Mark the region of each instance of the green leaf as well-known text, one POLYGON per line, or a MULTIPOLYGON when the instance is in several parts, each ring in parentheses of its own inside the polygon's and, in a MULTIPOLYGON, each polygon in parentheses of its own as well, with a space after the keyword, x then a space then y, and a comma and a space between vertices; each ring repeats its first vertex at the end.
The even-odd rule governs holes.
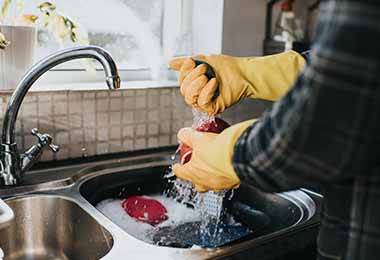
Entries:
POLYGON ((4 34, 0 32, 0 49, 4 49, 11 43, 6 39, 4 34))
POLYGON ((52 11, 56 10, 56 6, 53 4, 49 2, 45 2, 39 5, 38 6, 37 8, 42 11, 52 11))
POLYGON ((4 0, 4 2, 1 8, 1 15, 0 20, 4 18, 5 18, 6 15, 10 5, 12 1, 13 0, 4 0))

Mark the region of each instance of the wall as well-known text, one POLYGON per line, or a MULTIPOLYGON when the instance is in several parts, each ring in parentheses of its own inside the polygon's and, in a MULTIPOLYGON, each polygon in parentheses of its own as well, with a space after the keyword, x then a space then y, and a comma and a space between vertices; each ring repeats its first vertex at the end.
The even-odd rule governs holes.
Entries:
MULTIPOLYGON (((192 120, 191 110, 184 102, 178 87, 165 87, 152 89, 123 89, 115 91, 102 90, 74 91, 32 91, 28 93, 21 107, 16 126, 16 140, 19 150, 23 151, 36 143, 36 138, 30 134, 32 128, 37 127, 41 132, 50 134, 54 138, 54 143, 60 145, 61 149, 57 154, 53 154, 50 150, 46 150, 41 159, 42 161, 58 160, 145 149, 178 144, 176 136, 179 129, 185 126, 191 126, 192 120)), ((221 116, 230 123, 234 123, 260 115, 265 107, 265 103, 247 100, 238 104, 221 116)), ((7 92, 0 92, 0 123, 2 123, 7 103, 11 94, 7 92)))
MULTIPOLYGON (((35 143, 37 139, 29 134, 32 127, 37 127, 42 132, 51 134, 55 143, 61 146, 61 152, 54 154, 48 150, 43 154, 41 159, 45 161, 58 160, 129 151, 173 145, 177 144, 177 132, 182 127, 191 125, 192 116, 191 111, 184 103, 177 87, 164 87, 152 89, 124 89, 117 91, 98 90, 68 91, 31 91, 24 101, 17 121, 16 138, 19 149, 23 151, 35 143)), ((265 7, 267 0, 224 0, 223 41, 223 53, 240 56, 262 55, 262 42, 264 37, 265 7)), ((270 104, 265 102, 245 100, 227 111, 221 116, 230 123, 234 123, 259 116, 270 104)), ((11 93, 6 92, 0 92, 0 124, 11 93)), ((303 2, 298 1, 297 9, 302 9, 303 2)))
MULTIPOLYGON (((238 56, 258 56, 262 55, 263 49, 262 50, 265 28, 265 22, 266 6, 267 0, 224 0, 224 10, 223 33, 223 42, 222 46, 223 53, 238 56)), ((305 20, 306 12, 306 7, 311 3, 315 2, 315 0, 298 0, 294 6, 296 14, 298 14, 301 19, 305 20)), ((274 14, 274 21, 277 17, 277 11, 274 14)))

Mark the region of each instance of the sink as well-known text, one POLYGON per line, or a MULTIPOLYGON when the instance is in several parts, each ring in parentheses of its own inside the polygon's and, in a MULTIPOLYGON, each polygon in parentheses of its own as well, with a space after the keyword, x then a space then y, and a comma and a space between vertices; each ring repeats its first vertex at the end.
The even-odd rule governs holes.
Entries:
POLYGON ((0 198, 5 200, 14 212, 15 217, 5 228, 0 230, 0 247, 5 253, 4 260, 75 259, 108 260, 131 259, 151 259, 153 255, 156 260, 184 259, 193 260, 218 259, 253 259, 265 260, 282 259, 285 254, 314 247, 318 230, 322 196, 311 191, 302 189, 283 193, 273 194, 266 193, 247 187, 242 186, 234 195, 236 199, 265 213, 270 219, 270 225, 263 229, 255 229, 251 236, 216 249, 184 248, 172 246, 159 246, 142 241, 101 213, 95 206, 102 200, 112 198, 120 199, 139 194, 146 195, 162 193, 166 186, 166 182, 163 177, 171 163, 171 156, 175 151, 169 148, 164 150, 132 154, 124 157, 118 157, 79 164, 71 164, 33 171, 28 177, 33 181, 20 186, 4 189, 0 188, 0 198))
POLYGON ((10 221, 14 218, 14 214, 13 212, 5 202, 4 203, 2 199, 0 199, 0 230, 8 225, 10 221))
MULTIPOLYGON (((300 190, 276 194, 266 193, 243 185, 235 194, 236 199, 255 208, 265 213, 270 218, 270 225, 264 228, 256 226, 248 227, 255 231, 250 235, 241 240, 237 241, 235 244, 272 234, 281 230, 295 226, 306 222, 314 216, 316 212, 316 205, 312 199, 304 192, 300 190)), ((163 177, 167 172, 169 166, 158 166, 129 170, 113 171, 109 174, 102 174, 84 181, 80 187, 80 193, 88 202, 95 206, 101 201, 107 199, 122 199, 134 195, 152 195, 161 194, 167 187, 167 182, 163 177)))
POLYGON ((85 211, 74 202, 59 196, 53 195, 32 195, 5 200, 15 214, 15 218, 8 227, 0 231, 0 247, 4 252, 5 256, 4 260, 31 259, 29 260, 49 259, 53 260, 70 259, 91 260, 100 258, 107 254, 111 249, 113 245, 113 239, 110 233, 85 211))

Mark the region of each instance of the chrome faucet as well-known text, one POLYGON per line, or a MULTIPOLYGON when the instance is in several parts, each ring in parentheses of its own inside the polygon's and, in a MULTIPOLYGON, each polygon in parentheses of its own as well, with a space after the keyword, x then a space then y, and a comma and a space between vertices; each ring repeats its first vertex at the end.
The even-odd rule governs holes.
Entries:
POLYGON ((15 185, 22 182, 23 173, 30 169, 38 159, 45 148, 49 147, 54 152, 58 152, 59 147, 52 143, 52 137, 48 134, 40 134, 37 129, 32 129, 32 134, 37 137, 38 143, 30 148, 23 154, 19 154, 15 140, 15 124, 20 107, 25 96, 35 81, 46 72, 57 65, 71 60, 85 58, 93 58, 100 62, 104 69, 106 76, 106 82, 110 90, 120 88, 120 79, 116 65, 110 54, 102 48, 94 46, 85 46, 83 47, 76 47, 63 50, 53 54, 41 60, 30 69, 19 83, 12 95, 8 103, 4 118, 2 134, 2 142, 0 148, 0 184, 7 185, 15 185))

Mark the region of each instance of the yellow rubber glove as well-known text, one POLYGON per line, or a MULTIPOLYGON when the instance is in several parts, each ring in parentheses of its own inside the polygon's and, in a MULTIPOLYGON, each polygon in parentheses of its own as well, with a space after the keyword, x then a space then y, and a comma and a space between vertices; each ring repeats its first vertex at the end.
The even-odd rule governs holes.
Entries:
POLYGON ((301 55, 293 51, 289 51, 280 54, 258 57, 241 58, 224 55, 196 56, 192 58, 175 58, 170 63, 171 68, 180 72, 179 79, 179 83, 181 87, 181 92, 185 99, 186 103, 200 110, 214 115, 220 113, 243 98, 248 97, 273 101, 277 100, 284 95, 293 84, 298 75, 305 65, 305 60, 301 55), (208 79, 205 74, 208 65, 203 64, 196 66, 194 59, 206 62, 212 67, 216 74, 216 78, 208 79), (216 92, 220 94, 215 98, 216 92))
POLYGON ((193 183, 199 192, 204 192, 209 190, 220 191, 225 189, 238 188, 240 184, 240 180, 234 171, 232 164, 232 160, 235 144, 237 140, 241 135, 255 120, 250 120, 231 126, 219 134, 200 132, 190 128, 184 128, 179 131, 178 138, 182 143, 192 147, 192 156, 190 161, 183 165, 179 164, 173 165, 173 172, 178 178, 186 180, 193 183))

